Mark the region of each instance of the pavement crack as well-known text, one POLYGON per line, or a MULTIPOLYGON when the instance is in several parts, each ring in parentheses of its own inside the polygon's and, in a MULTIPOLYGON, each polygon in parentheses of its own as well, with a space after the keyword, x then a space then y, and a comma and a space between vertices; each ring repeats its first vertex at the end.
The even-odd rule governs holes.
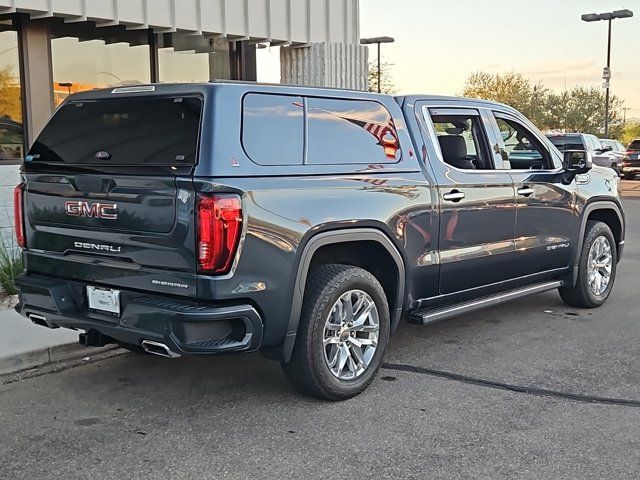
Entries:
POLYGON ((432 376, 483 387, 520 393, 543 397, 550 397, 559 398, 594 404, 616 405, 621 406, 636 407, 640 407, 640 400, 615 398, 580 394, 528 386, 517 385, 496 381, 483 379, 459 374, 406 364, 392 363, 384 363, 381 368, 385 369, 432 376))

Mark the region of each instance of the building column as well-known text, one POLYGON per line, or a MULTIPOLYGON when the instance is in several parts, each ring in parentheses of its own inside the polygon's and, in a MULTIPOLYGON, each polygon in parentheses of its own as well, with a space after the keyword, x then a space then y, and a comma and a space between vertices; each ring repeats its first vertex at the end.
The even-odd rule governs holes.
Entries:
POLYGON ((23 115, 26 120, 25 134, 27 135, 28 146, 31 146, 53 112, 54 108, 53 89, 53 78, 50 37, 48 27, 42 23, 26 21, 21 24, 20 31, 25 111, 23 115))
POLYGON ((303 47, 282 47, 280 52, 281 58, 281 83, 326 87, 344 88, 358 90, 368 90, 368 51, 365 46, 350 44, 322 42, 303 47))

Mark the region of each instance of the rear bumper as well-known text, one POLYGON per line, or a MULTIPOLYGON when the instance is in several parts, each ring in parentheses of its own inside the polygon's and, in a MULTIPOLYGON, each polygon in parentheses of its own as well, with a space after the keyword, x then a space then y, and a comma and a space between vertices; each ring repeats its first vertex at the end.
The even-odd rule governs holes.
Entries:
POLYGON ((43 276, 26 274, 17 278, 16 283, 20 290, 19 303, 16 308, 19 313, 35 322, 54 328, 61 327, 100 333, 108 342, 141 345, 144 340, 164 344, 174 356, 197 356, 257 350, 262 342, 263 326, 259 313, 251 305, 211 305, 130 291, 121 290, 121 314, 116 316, 87 309, 86 284, 43 276))

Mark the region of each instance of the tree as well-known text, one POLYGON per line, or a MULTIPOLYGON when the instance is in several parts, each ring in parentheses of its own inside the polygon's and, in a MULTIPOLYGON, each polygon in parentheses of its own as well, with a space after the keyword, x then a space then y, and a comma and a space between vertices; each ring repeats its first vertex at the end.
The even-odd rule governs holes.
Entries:
MULTIPOLYGON (((547 98, 546 107, 547 117, 546 122, 547 128, 570 132, 578 132, 592 134, 598 136, 604 136, 605 104, 606 99, 604 91, 596 87, 576 87, 570 90, 559 93, 550 93, 547 98)), ((622 111, 623 102, 613 95, 610 102, 609 123, 609 137, 618 138, 622 133, 623 128, 622 111)))
MULTIPOLYGON (((392 76, 390 72, 393 65, 386 62, 381 63, 381 73, 382 77, 381 88, 381 93, 392 95, 396 93, 396 88, 392 76)), ((369 84, 369 92, 378 92, 378 71, 377 62, 369 62, 369 72, 368 76, 369 84)))
POLYGON ((622 135, 620 137, 621 142, 627 147, 633 140, 640 139, 640 121, 635 120, 628 123, 624 126, 622 135))
POLYGON ((491 100, 509 105, 521 112, 540 127, 544 124, 544 111, 540 107, 544 103, 549 90, 540 82, 534 84, 520 73, 514 72, 497 73, 475 72, 468 77, 462 94, 467 97, 491 100))
MULTIPOLYGON (((507 104, 519 110, 541 129, 594 134, 598 136, 604 136, 605 105, 605 92, 597 87, 578 87, 560 92, 551 91, 540 82, 534 83, 518 72, 510 72, 493 74, 482 72, 475 72, 468 77, 463 92, 463 96, 492 100, 507 104)), ((612 138, 619 138, 623 133, 623 101, 613 95, 610 103, 609 122, 610 130, 608 135, 612 138)))
POLYGON ((13 74, 10 67, 0 69, 0 116, 8 117, 12 120, 21 123, 22 119, 21 97, 20 84, 18 80, 13 74))

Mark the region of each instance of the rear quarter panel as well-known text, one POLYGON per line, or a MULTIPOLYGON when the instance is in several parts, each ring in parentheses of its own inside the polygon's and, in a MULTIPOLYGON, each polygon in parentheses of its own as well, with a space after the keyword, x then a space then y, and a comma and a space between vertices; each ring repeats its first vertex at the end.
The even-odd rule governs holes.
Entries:
POLYGON ((248 301, 261 311, 265 325, 264 346, 276 345, 282 342, 288 323, 298 262, 305 245, 314 235, 329 230, 365 227, 378 229, 391 239, 403 256, 408 277, 406 281, 409 298, 414 294, 409 286, 421 285, 437 290, 437 272, 434 265, 424 263, 424 257, 436 248, 431 239, 437 239, 438 226, 434 190, 421 171, 400 107, 392 97, 371 95, 366 93, 272 86, 223 85, 214 90, 214 101, 206 115, 204 130, 214 132, 210 139, 203 135, 200 162, 196 169, 195 191, 237 192, 243 198, 244 232, 234 270, 225 277, 198 276, 198 297, 219 301, 248 301), (380 164, 263 166, 253 162, 246 154, 241 144, 242 100, 247 93, 264 93, 326 98, 374 100, 382 104, 391 112, 399 137, 402 154, 399 162, 380 164))

